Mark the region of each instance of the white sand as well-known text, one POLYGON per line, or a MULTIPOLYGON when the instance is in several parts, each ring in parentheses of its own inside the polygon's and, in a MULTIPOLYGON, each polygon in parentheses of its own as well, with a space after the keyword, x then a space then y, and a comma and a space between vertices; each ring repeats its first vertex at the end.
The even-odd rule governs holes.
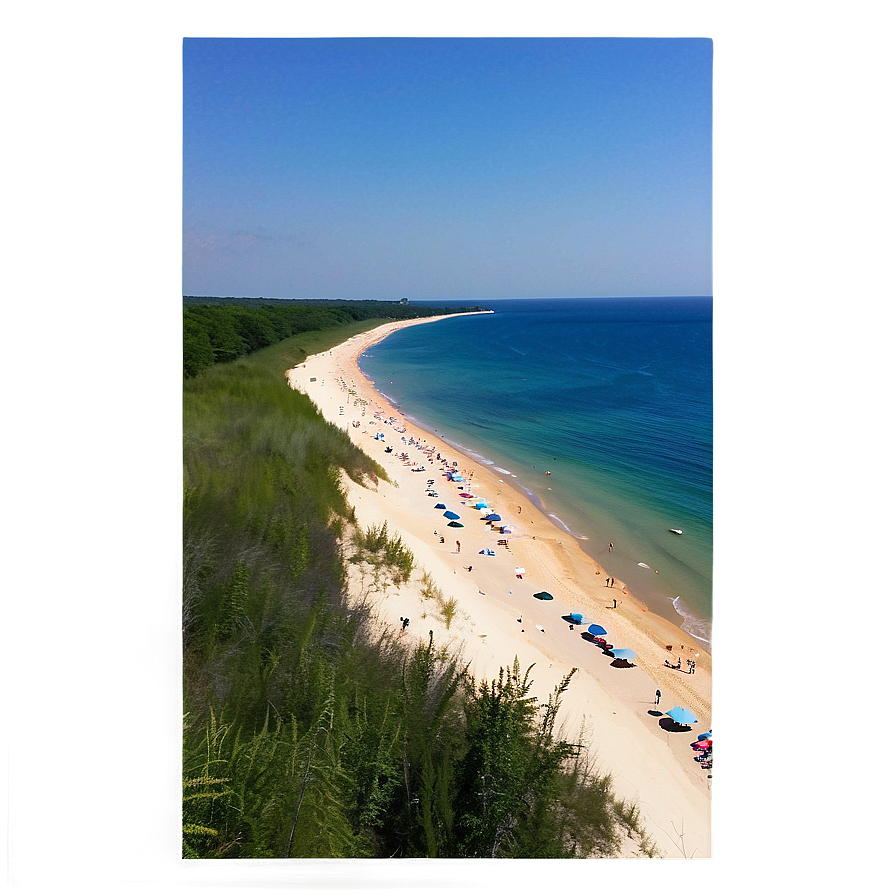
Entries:
POLYGON ((649 611, 619 582, 607 589, 605 571, 581 549, 575 538, 558 529, 516 489, 489 468, 478 465, 433 435, 409 423, 377 393, 356 366, 359 353, 401 327, 427 323, 430 319, 391 323, 354 337, 330 351, 313 356, 287 374, 291 385, 309 394, 326 419, 347 430, 352 440, 384 468, 392 482, 380 481, 374 490, 346 480, 346 491, 362 529, 388 521, 389 532, 400 535, 418 563, 411 581, 402 587, 374 583, 369 570, 355 569, 352 585, 357 594, 366 593, 378 608, 383 624, 401 629, 401 616, 411 620, 401 637, 426 639, 431 629, 436 643, 449 646, 466 658, 475 677, 491 679, 518 657, 523 671, 532 664, 533 694, 544 700, 571 667, 578 669, 563 699, 564 736, 576 740, 582 723, 598 769, 612 774, 616 796, 638 804, 645 828, 663 856, 710 856, 711 780, 695 759, 690 745, 698 733, 711 729, 711 657, 683 631, 649 611), (448 481, 435 451, 473 480, 468 492, 486 499, 490 508, 516 529, 509 536, 493 530, 459 493, 467 488, 448 481), (610 643, 636 651, 635 668, 614 668, 609 657, 580 636, 590 621, 605 626, 610 643), (662 690, 661 712, 681 704, 699 718, 690 731, 664 731, 654 705, 656 689, 662 690), (445 597, 457 599, 457 613, 447 628, 436 601, 423 599, 420 579, 425 570, 445 597), (459 514, 463 529, 449 528, 437 501, 459 514), (560 617, 571 612, 585 613, 586 625, 573 627, 560 617), (682 671, 668 670, 663 662, 681 657, 682 671), (552 602, 533 599, 533 594, 545 590, 554 595, 552 602), (686 659, 697 657, 696 674, 686 674, 686 659), (438 499, 425 494, 428 479, 434 479, 438 499), (418 445, 409 447, 402 437, 434 450, 431 460, 418 445), (522 580, 515 574, 516 567, 526 568, 522 580))

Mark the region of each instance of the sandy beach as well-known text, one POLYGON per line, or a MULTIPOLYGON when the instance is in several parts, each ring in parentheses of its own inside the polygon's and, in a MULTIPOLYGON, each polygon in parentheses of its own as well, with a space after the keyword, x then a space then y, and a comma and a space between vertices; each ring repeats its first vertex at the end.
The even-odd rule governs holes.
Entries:
POLYGON ((668 621, 650 612, 619 579, 608 588, 609 574, 582 550, 576 539, 554 525, 516 485, 408 421, 377 392, 356 366, 360 353, 401 327, 426 324, 437 317, 387 324, 353 338, 327 352, 312 356, 287 374, 291 386, 308 394, 325 418, 341 428, 388 473, 389 480, 367 488, 345 479, 345 489, 362 528, 386 524, 413 552, 417 564, 410 582, 400 587, 375 580, 369 570, 353 564, 352 591, 374 603, 382 625, 396 628, 403 638, 426 639, 431 631, 436 642, 462 655, 477 679, 492 679, 518 657, 522 670, 532 666, 533 694, 543 700, 573 667, 577 670, 563 699, 564 737, 576 741, 582 729, 597 768, 612 775, 617 797, 638 803, 645 828, 661 854, 670 858, 711 856, 711 774, 695 761, 691 741, 712 727, 711 694, 712 662, 704 647, 668 621), (613 658, 581 636, 591 622, 605 627, 610 644, 634 650, 633 667, 612 666, 613 658), (425 573, 446 599, 455 598, 458 608, 448 624, 436 600, 424 597, 421 579, 425 573), (690 709, 699 720, 688 730, 676 730, 664 713, 676 705, 690 709), (450 528, 437 502, 458 515, 463 528, 450 528), (489 524, 481 518, 486 511, 498 514, 502 521, 489 524), (445 473, 456 468, 466 482, 450 481, 445 473), (583 613, 584 625, 562 618, 571 613, 583 613), (532 595, 545 590, 554 600, 537 600, 532 595), (488 511, 472 507, 479 498, 487 502, 488 511))

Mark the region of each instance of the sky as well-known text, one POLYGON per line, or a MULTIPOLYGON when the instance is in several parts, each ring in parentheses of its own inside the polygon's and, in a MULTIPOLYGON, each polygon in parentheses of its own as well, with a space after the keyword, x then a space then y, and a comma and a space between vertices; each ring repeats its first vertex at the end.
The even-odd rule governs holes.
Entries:
POLYGON ((712 294, 712 40, 704 38, 390 38, 195 39, 183 43, 183 292, 188 295, 304 298, 449 299, 712 294))

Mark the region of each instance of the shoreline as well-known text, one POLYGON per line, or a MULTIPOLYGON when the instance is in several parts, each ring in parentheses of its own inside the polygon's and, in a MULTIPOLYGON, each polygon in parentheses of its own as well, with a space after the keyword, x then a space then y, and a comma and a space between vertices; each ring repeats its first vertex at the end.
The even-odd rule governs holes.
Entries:
POLYGON ((710 780, 695 760, 690 741, 711 727, 711 657, 702 643, 651 610, 620 581, 607 585, 612 576, 582 548, 580 540, 539 507, 522 486, 409 419, 372 385, 356 363, 360 354, 398 329, 459 315, 391 322, 358 335, 330 350, 310 357, 287 373, 290 385, 309 395, 327 420, 346 430, 353 442, 382 465, 390 479, 366 488, 344 479, 347 496, 362 529, 387 521, 391 532, 397 532, 441 593, 457 602, 457 614, 445 622, 414 580, 405 586, 376 587, 355 569, 354 592, 375 599, 382 626, 398 626, 402 637, 424 637, 429 629, 437 643, 460 653, 477 679, 495 677, 518 656, 522 669, 535 664, 536 694, 541 701, 571 668, 578 669, 563 699, 564 736, 574 740, 580 728, 597 766, 612 774, 617 797, 639 803, 645 828, 663 854, 710 855, 710 780), (580 636, 589 621, 604 625, 613 644, 635 650, 635 666, 627 669, 611 667, 612 659, 580 636), (664 711, 676 705, 686 706, 698 716, 692 733, 663 729, 664 711), (492 528, 460 493, 482 496, 513 530, 505 534, 492 528), (449 528, 434 504, 442 503, 459 515, 462 528, 449 528), (467 481, 459 487, 444 475, 454 464, 467 481), (574 625, 562 616, 582 612, 586 625, 574 625), (532 599, 539 590, 552 593, 552 602, 532 599), (683 849, 677 832, 683 823, 689 835, 683 849), (697 660, 695 674, 684 674, 689 659, 697 660), (663 696, 657 712, 653 694, 659 688, 663 696), (663 665, 681 658, 681 671, 663 665), (406 632, 398 620, 406 616, 412 621, 406 632), (429 478, 438 497, 426 495, 429 478))
MULTIPOLYGON (((700 644, 707 653, 712 654, 711 555, 707 568, 703 545, 704 532, 687 532, 684 537, 668 535, 665 527, 693 520, 675 521, 675 515, 659 517, 649 498, 649 479, 634 488, 633 495, 640 489, 646 501, 629 496, 620 501, 618 496, 627 494, 625 483, 616 483, 612 472, 605 478, 594 468, 588 469, 588 502, 569 475, 584 475, 587 468, 577 467, 572 457, 573 470, 554 469, 548 456, 538 461, 520 446, 505 444, 500 432, 491 431, 493 438, 483 441, 483 431, 454 408, 443 418, 440 401, 432 394, 422 405, 411 402, 407 371, 377 362, 371 344, 357 358, 361 373, 379 394, 380 400, 407 421, 447 443, 472 462, 505 474, 505 481, 516 486, 561 530, 576 537, 587 554, 610 575, 625 581, 629 591, 655 614, 669 621, 700 644), (645 576, 641 561, 660 566, 660 575, 645 576), (554 470, 552 479, 540 475, 546 467, 554 470), (592 493, 592 480, 604 482, 592 493), (615 542, 614 550, 607 551, 608 542, 615 542), (696 543, 689 538, 697 534, 696 543)), ((578 431, 593 424, 584 408, 578 431)), ((428 332, 414 340, 415 346, 429 342, 428 332)), ((425 371, 415 370, 412 376, 425 376, 425 371)), ((483 322, 487 331, 495 328, 487 322, 483 322)), ((453 345, 451 333, 446 333, 447 340, 453 345)))

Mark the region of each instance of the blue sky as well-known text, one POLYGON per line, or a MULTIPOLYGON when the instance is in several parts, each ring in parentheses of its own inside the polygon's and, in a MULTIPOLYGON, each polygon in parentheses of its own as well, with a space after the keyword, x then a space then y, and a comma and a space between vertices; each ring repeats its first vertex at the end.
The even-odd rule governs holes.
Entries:
POLYGON ((184 42, 183 291, 193 295, 415 299, 711 294, 712 43, 706 39, 377 39, 189 39, 184 42))

